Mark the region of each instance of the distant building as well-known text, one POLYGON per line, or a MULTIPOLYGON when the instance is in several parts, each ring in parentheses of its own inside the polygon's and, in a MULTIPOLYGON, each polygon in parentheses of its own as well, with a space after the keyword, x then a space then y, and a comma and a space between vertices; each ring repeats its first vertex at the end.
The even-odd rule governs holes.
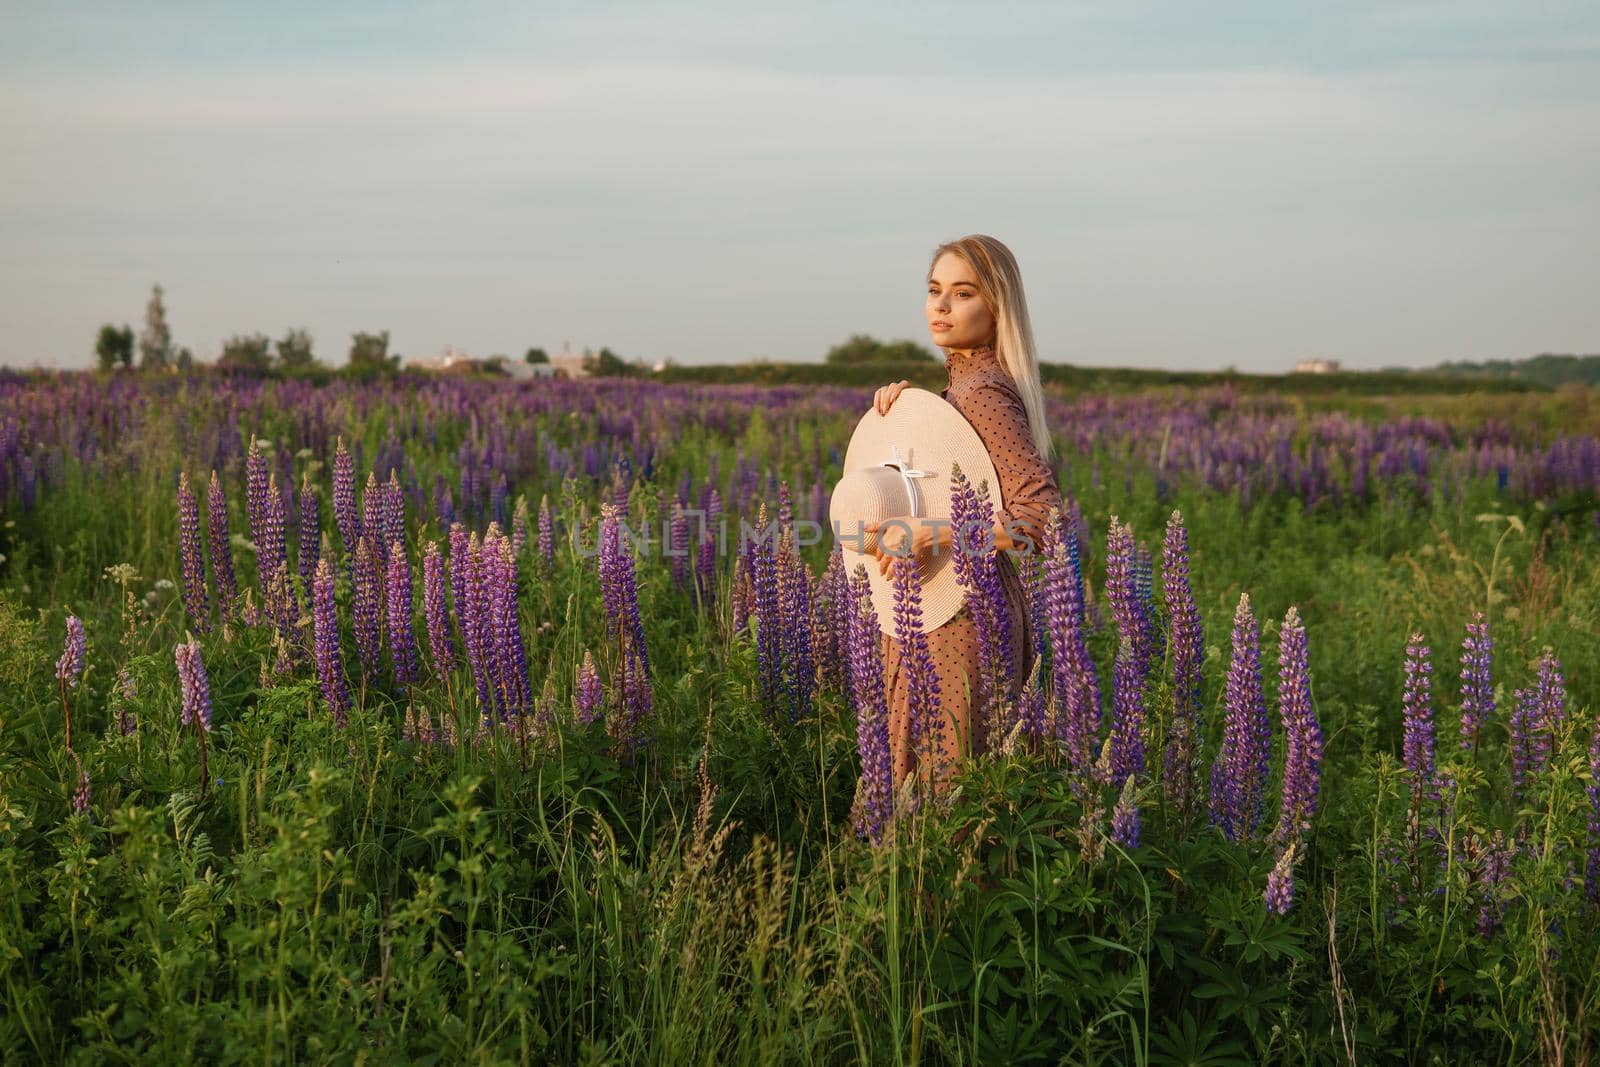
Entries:
POLYGON ((1340 361, 1336 359, 1313 358, 1299 361, 1294 365, 1294 373, 1315 374, 1328 374, 1340 372, 1341 368, 1340 361))
MULTIPOLYGON (((436 373, 490 372, 492 368, 489 360, 474 357, 452 345, 446 345, 440 356, 432 359, 411 359, 408 365, 436 373)), ((505 374, 514 379, 528 379, 557 376, 555 368, 548 364, 531 364, 507 357, 499 363, 505 374)))

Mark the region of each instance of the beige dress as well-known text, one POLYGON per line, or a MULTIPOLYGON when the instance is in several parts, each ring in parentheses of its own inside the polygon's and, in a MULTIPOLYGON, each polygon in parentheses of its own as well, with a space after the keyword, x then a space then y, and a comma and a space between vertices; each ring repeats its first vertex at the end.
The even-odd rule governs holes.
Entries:
MULTIPOLYGON (((1018 532, 1039 552, 1050 509, 1062 506, 1055 473, 1034 444, 1020 393, 992 347, 983 347, 964 357, 947 355, 948 387, 940 394, 961 412, 982 438, 995 468, 1006 505, 996 516, 1004 524, 1015 522, 1027 528, 1018 532)), ((964 605, 955 616, 926 635, 938 680, 940 709, 944 722, 936 777, 943 779, 960 755, 984 753, 987 749, 988 724, 971 721, 978 683, 979 641, 969 607, 964 605)), ((882 636, 893 780, 897 788, 919 761, 911 743, 908 690, 903 669, 901 643, 888 633, 882 636)), ((1012 698, 1018 697, 1032 668, 1033 652, 1025 597, 1014 558, 1007 552, 999 552, 999 571, 1009 611, 1013 670, 1010 690, 1012 698)), ((995 487, 989 486, 989 500, 996 501, 995 487)))

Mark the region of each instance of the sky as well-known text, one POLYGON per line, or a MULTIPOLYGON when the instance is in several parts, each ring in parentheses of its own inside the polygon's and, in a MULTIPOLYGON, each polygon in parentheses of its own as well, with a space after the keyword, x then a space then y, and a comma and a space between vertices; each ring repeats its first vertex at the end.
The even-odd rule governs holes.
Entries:
POLYGON ((936 245, 971 232, 997 236, 1018 258, 1040 360, 1087 365, 1278 371, 1317 356, 1360 368, 1600 350, 1600 6, 1592 3, 1002 3, 478 3, 0 3, 0 364, 88 367, 101 323, 141 325, 152 284, 162 284, 174 341, 210 361, 231 334, 309 329, 325 362, 343 363, 353 332, 389 330, 392 353, 433 358, 448 344, 475 355, 608 347, 626 358, 675 361, 816 360, 854 333, 931 343, 924 314, 925 276, 936 245))

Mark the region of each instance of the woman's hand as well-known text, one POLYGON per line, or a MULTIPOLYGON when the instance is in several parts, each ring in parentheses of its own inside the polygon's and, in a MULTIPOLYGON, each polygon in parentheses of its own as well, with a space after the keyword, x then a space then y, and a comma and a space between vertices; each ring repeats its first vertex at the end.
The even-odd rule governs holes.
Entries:
POLYGON ((920 565, 931 555, 943 551, 950 545, 950 526, 947 519, 934 523, 913 516, 899 516, 875 523, 866 523, 864 533, 880 532, 870 554, 877 559, 881 575, 887 575, 894 560, 908 555, 920 565))
POLYGON ((874 407, 881 416, 887 414, 890 407, 903 389, 911 384, 907 379, 881 387, 875 392, 874 407))

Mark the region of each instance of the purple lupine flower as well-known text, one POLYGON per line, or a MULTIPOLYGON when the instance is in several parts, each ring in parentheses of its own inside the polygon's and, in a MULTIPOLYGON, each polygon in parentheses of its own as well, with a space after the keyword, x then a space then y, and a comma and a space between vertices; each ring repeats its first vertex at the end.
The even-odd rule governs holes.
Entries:
POLYGON ((1483 725, 1492 717, 1494 710, 1494 698, 1491 675, 1491 661, 1492 643, 1484 613, 1480 611, 1474 613, 1474 620, 1468 623, 1461 653, 1462 674, 1461 711, 1461 748, 1475 749, 1483 725))
POLYGON ((554 559, 554 536, 553 521, 549 507, 547 495, 542 495, 538 519, 538 551, 541 558, 548 564, 553 565, 554 559))
POLYGON ((211 568, 219 604, 226 616, 236 599, 238 591, 231 555, 231 543, 225 494, 217 472, 212 469, 208 491, 208 512, 207 517, 211 568))
POLYGON ((603 695, 600 677, 589 650, 585 649, 583 660, 579 669, 576 685, 576 718, 579 723, 586 724, 593 722, 600 716, 603 702, 603 695))
POLYGON ((449 552, 448 573, 452 603, 454 607, 465 648, 465 631, 466 577, 470 568, 468 560, 469 544, 469 532, 461 522, 453 522, 449 528, 448 535, 449 552))
POLYGON ((609 545, 611 553, 601 587, 610 589, 612 598, 608 610, 609 623, 618 637, 625 635, 637 650, 644 666, 648 669, 649 661, 644 629, 639 611, 634 565, 631 546, 623 547, 618 526, 623 512, 613 504, 608 512, 602 504, 602 524, 609 529, 609 536, 602 539, 603 546, 609 545))
POLYGON ((353 562, 352 625, 356 641, 360 666, 364 677, 377 677, 381 652, 383 607, 382 576, 382 564, 367 535, 363 533, 357 540, 353 562))
POLYGON ((922 624, 920 584, 916 559, 908 555, 894 557, 890 565, 894 594, 895 640, 902 650, 908 697, 908 715, 912 748, 935 775, 943 770, 943 717, 940 702, 939 679, 922 624))
POLYGON ((1480 936, 1486 939, 1492 936, 1499 926, 1504 907, 1501 888, 1509 875, 1511 864, 1518 852, 1516 843, 1507 843, 1501 831, 1495 830, 1489 842, 1480 852, 1475 879, 1480 900, 1477 928, 1480 936))
POLYGON ((757 523, 758 537, 748 546, 747 557, 753 594, 753 606, 756 623, 757 676, 760 704, 769 714, 775 705, 783 673, 778 563, 777 549, 769 530, 770 525, 764 501, 758 509, 757 523))
POLYGON ((391 544, 385 584, 389 645, 396 683, 403 686, 415 683, 420 677, 416 654, 413 621, 413 601, 410 565, 403 543, 398 540, 391 544))
POLYGON ((275 472, 269 472, 267 493, 263 500, 257 544, 258 575, 264 608, 276 627, 280 637, 287 641, 293 637, 298 610, 288 578, 285 521, 282 497, 278 490, 275 472))
POLYGON ((77 785, 72 798, 72 807, 75 814, 86 815, 90 814, 91 800, 91 786, 89 774, 80 757, 74 754, 78 772, 77 779, 77 785))
POLYGON ((1509 717, 1510 733, 1511 776, 1514 802, 1521 802, 1531 771, 1536 767, 1535 748, 1539 714, 1536 686, 1512 690, 1512 709, 1509 717))
POLYGON ((1309 828, 1317 807, 1322 751, 1322 733, 1311 704, 1306 633, 1296 607, 1291 606, 1286 613, 1280 633, 1279 664, 1279 709, 1286 742, 1285 768, 1279 822, 1274 836, 1281 841, 1309 828))
POLYGON ((653 700, 649 674, 649 660, 638 602, 631 548, 622 548, 618 526, 623 512, 615 503, 602 503, 602 526, 600 570, 607 618, 607 633, 620 650, 620 682, 614 681, 614 691, 619 695, 622 714, 608 718, 607 724, 619 746, 630 752, 637 745, 639 726, 652 709, 653 700))
POLYGON ((987 495, 987 487, 975 488, 956 465, 952 467, 951 509, 953 565, 958 583, 966 590, 966 600, 978 639, 980 668, 973 717, 974 725, 990 722, 999 714, 1003 699, 1010 694, 1014 673, 1010 612, 995 550, 993 532, 994 512, 987 495))
POLYGON ((1292 839, 1283 846, 1269 875, 1264 895, 1264 900, 1267 908, 1280 916, 1288 911, 1292 903, 1294 892, 1293 870, 1295 853, 1299 844, 1298 839, 1292 839))
POLYGON ((1591 734, 1588 750, 1588 768, 1589 780, 1586 790, 1589 801, 1589 809, 1587 822, 1588 844, 1585 871, 1585 892, 1587 900, 1592 904, 1600 904, 1600 716, 1597 715, 1591 734))
POLYGON ((1131 640, 1141 678, 1147 675, 1153 651, 1145 598, 1140 590, 1139 548, 1134 539, 1131 527, 1112 515, 1107 541, 1106 578, 1107 597, 1119 632, 1131 640))
POLYGON ((849 613, 853 609, 849 599, 848 576, 844 568, 841 546, 837 542, 831 547, 828 563, 818 583, 818 594, 813 605, 812 629, 822 685, 849 696, 848 639, 849 613))
POLYGON ((362 536, 369 538, 369 549, 373 551, 381 566, 386 563, 388 542, 384 539, 387 526, 385 515, 387 503, 387 490, 377 482, 376 471, 369 471, 369 476, 361 498, 361 520, 362 536))
POLYGON ((445 589, 444 566, 438 543, 430 541, 426 547, 423 565, 424 609, 430 651, 435 673, 441 676, 447 675, 454 669, 454 649, 450 632, 445 589))
POLYGON ((1100 690, 1096 668, 1087 650, 1083 629, 1085 617, 1078 595, 1082 587, 1074 570, 1073 535, 1058 509, 1046 525, 1046 554, 1043 560, 1047 616, 1049 623, 1054 697, 1058 708, 1057 735, 1065 741, 1075 782, 1088 773, 1094 759, 1100 725, 1100 690))
POLYGON ((1113 681, 1113 720, 1111 730, 1111 784, 1120 788, 1127 779, 1145 771, 1145 747, 1143 735, 1145 716, 1143 682, 1133 641, 1129 636, 1123 635, 1115 662, 1113 681))
POLYGON ((391 469, 388 481, 383 487, 380 498, 386 561, 388 553, 394 543, 399 542, 403 545, 405 538, 405 496, 396 471, 391 469))
POLYGON ((336 452, 333 464, 333 503, 335 520, 346 554, 353 556, 357 541, 363 532, 355 501, 356 477, 352 458, 341 435, 337 440, 336 452))
POLYGON ((212 728, 212 710, 208 679, 203 663, 198 642, 192 636, 187 642, 176 645, 174 654, 181 685, 181 724, 194 725, 199 730, 210 732, 212 728))
POLYGON ((65 637, 62 653, 56 664, 56 676, 64 688, 76 688, 83 672, 86 647, 86 633, 81 619, 74 615, 68 615, 65 624, 65 637))
POLYGON ((523 717, 532 711, 532 693, 527 671, 526 652, 518 608, 517 572, 509 541, 500 531, 497 524, 491 523, 484 547, 485 558, 490 563, 489 604, 495 653, 495 675, 501 694, 501 717, 523 717))
POLYGON ((209 628, 210 622, 209 600, 204 571, 198 501, 190 486, 186 472, 181 472, 177 492, 181 574, 183 588, 182 599, 186 610, 196 630, 203 632, 209 628))
POLYGON ((669 541, 664 550, 669 558, 669 567, 674 586, 680 588, 687 586, 689 571, 689 557, 691 549, 688 520, 682 501, 674 500, 672 504, 670 523, 668 529, 669 541))
MULTIPOLYGON (((1138 847, 1140 836, 1140 816, 1134 793, 1137 777, 1130 774, 1125 779, 1112 813, 1112 838, 1122 847, 1130 849, 1138 847)), ((1136 666, 1130 649, 1129 658, 1130 665, 1136 666)))
MULTIPOLYGON (((259 557, 263 551, 262 546, 263 536, 262 523, 267 501, 269 471, 267 461, 260 447, 260 441, 252 437, 246 460, 246 517, 252 540, 256 543, 259 557)), ((270 573, 263 568, 262 574, 270 573)))
POLYGON ((853 684, 851 696, 856 711, 861 799, 855 831, 876 845, 880 843, 893 814, 893 782, 882 652, 881 629, 871 600, 869 579, 864 563, 858 563, 854 574, 849 580, 853 585, 846 642, 853 684))
POLYGON ((1173 705, 1169 735, 1164 754, 1164 784, 1168 801, 1186 816, 1198 802, 1197 762, 1200 755, 1201 666, 1204 658, 1202 624, 1190 585, 1188 539, 1180 511, 1174 510, 1169 518, 1163 548, 1162 573, 1163 595, 1169 626, 1168 645, 1172 665, 1173 705))
POLYGON ((1248 594, 1242 594, 1234 616, 1231 663, 1225 686, 1226 714, 1222 744, 1211 770, 1210 787, 1210 821, 1219 827, 1230 842, 1252 834, 1262 816, 1270 756, 1270 728, 1260 674, 1259 629, 1251 610, 1248 594))
POLYGON ((458 569, 463 588, 457 609, 467 661, 475 684, 480 718, 491 721, 494 717, 493 644, 489 618, 487 576, 480 539, 475 531, 469 535, 466 549, 459 559, 452 557, 451 563, 453 580, 458 569))
POLYGON ((705 531, 700 544, 700 553, 698 563, 698 574, 701 598, 704 604, 710 604, 717 593, 717 555, 715 549, 717 537, 712 531, 720 529, 721 513, 721 500, 719 492, 714 485, 708 485, 702 509, 705 513, 703 520, 705 531))
POLYGON ((300 509, 298 536, 298 573, 301 580, 302 592, 310 589, 315 575, 320 554, 321 529, 319 499, 310 477, 307 473, 303 478, 299 501, 300 509))
POLYGON ((1435 769, 1435 744, 1432 714, 1430 650, 1422 634, 1413 632, 1410 636, 1406 652, 1405 669, 1406 677, 1403 696, 1404 730, 1403 759, 1411 789, 1413 807, 1420 805, 1423 799, 1439 799, 1438 786, 1435 769))
POLYGON ((1533 754, 1537 768, 1541 773, 1548 765, 1556 737, 1565 719, 1566 703, 1564 681, 1559 661, 1548 647, 1543 650, 1538 663, 1538 672, 1534 690, 1534 699, 1537 710, 1537 728, 1534 734, 1533 754))
POLYGON ((783 674, 782 687, 785 693, 789 722, 795 722, 810 709, 815 675, 810 623, 811 611, 810 574, 793 543, 793 529, 785 528, 780 536, 777 559, 779 630, 783 674))
POLYGON ((338 725, 344 728, 350 698, 343 668, 334 586, 334 578, 330 561, 325 557, 320 559, 313 583, 313 619, 316 667, 323 696, 338 725))

